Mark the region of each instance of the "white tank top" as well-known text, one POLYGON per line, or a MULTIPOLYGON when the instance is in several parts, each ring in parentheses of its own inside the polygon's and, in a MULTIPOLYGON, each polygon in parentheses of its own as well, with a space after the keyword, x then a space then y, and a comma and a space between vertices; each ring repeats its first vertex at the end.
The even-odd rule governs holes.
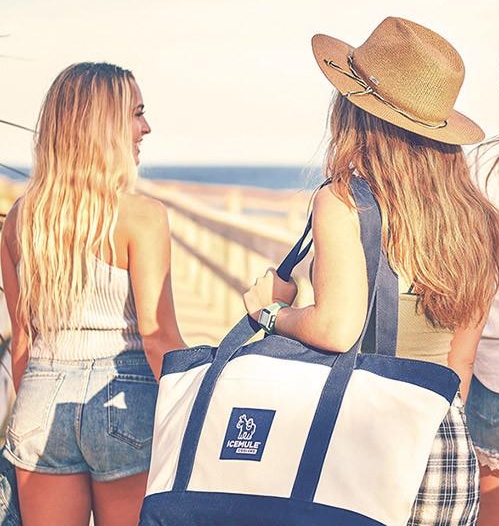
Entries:
POLYGON ((138 322, 129 273, 127 270, 112 266, 99 259, 95 258, 95 286, 93 291, 87 295, 82 315, 80 328, 72 327, 56 330, 55 343, 51 346, 40 336, 35 339, 30 356, 38 358, 52 358, 64 360, 81 360, 111 357, 127 350, 143 350, 143 344, 138 329, 138 322))

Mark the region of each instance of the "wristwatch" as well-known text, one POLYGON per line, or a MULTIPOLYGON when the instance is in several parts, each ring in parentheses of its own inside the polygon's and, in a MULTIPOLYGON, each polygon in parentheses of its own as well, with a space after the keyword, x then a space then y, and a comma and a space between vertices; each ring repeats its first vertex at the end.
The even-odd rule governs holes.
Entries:
POLYGON ((259 317, 258 322, 262 329, 268 334, 273 334, 274 331, 277 314, 280 309, 284 307, 289 307, 288 303, 280 302, 275 302, 270 305, 262 309, 261 309, 259 317))

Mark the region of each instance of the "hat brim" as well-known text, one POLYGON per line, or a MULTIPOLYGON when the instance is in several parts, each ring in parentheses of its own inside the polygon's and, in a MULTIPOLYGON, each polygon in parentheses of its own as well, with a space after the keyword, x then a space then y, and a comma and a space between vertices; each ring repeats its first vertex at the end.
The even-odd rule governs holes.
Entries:
MULTIPOLYGON (((358 107, 375 116, 394 125, 422 136, 446 143, 459 145, 472 144, 482 141, 485 135, 482 129, 473 121, 455 110, 452 111, 447 120, 447 125, 441 128, 430 128, 409 119, 398 112, 372 94, 349 96, 349 101, 358 107)), ((350 71, 348 57, 354 51, 353 47, 335 38, 321 34, 317 34, 312 39, 312 46, 315 58, 321 70, 331 83, 344 95, 350 91, 356 91, 360 89, 357 82, 341 72, 329 66, 324 62, 331 60, 346 71, 350 71)))

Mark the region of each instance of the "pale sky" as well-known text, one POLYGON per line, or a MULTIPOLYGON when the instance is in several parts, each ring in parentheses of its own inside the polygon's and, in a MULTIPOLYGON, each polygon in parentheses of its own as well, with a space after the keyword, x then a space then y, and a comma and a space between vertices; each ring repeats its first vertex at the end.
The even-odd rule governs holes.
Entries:
MULTIPOLYGON (((478 122, 489 137, 499 132, 499 5, 496 0, 412 0, 355 0, 351 2, 316 0, 0 0, 0 34, 11 35, 0 39, 0 118, 34 128, 42 98, 54 77, 67 65, 80 61, 108 61, 132 69, 143 93, 147 116, 153 131, 142 143, 142 164, 292 164, 305 165, 314 159, 324 133, 326 114, 332 88, 315 64, 309 41, 314 33, 325 33, 356 46, 361 45, 377 24, 388 15, 405 17, 433 29, 449 40, 461 54, 468 70, 456 108, 478 122)), ((0 124, 0 164, 29 164, 31 156, 30 134, 0 124)))

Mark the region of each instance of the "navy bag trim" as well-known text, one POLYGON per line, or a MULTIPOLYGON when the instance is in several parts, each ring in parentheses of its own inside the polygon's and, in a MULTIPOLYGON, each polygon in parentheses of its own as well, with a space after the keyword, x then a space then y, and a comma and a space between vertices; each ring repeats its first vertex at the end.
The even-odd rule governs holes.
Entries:
POLYGON ((193 526, 219 525, 224 526, 286 526, 308 526, 318 524, 345 525, 352 526, 384 526, 381 522, 349 510, 305 501, 293 501, 286 498, 255 495, 245 495, 226 493, 185 491, 177 493, 171 492, 151 495, 146 498, 147 514, 142 514, 140 526, 162 526, 167 523, 164 510, 168 509, 173 517, 182 517, 182 524, 193 526), (202 516, 198 513, 199 508, 203 510, 202 516))

